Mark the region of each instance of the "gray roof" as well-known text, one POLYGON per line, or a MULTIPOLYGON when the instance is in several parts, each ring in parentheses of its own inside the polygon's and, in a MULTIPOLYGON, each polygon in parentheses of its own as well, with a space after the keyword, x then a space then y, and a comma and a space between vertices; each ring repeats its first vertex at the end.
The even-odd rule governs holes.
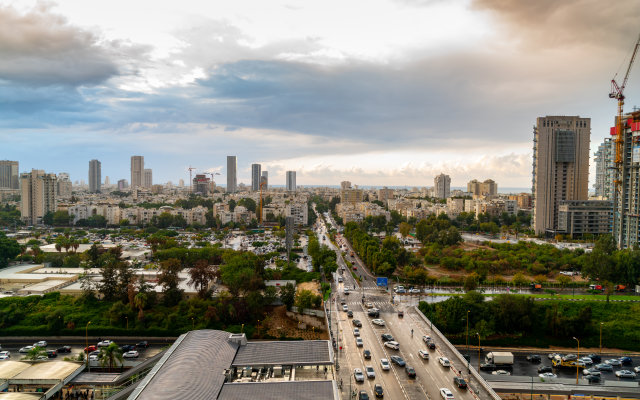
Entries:
POLYGON ((217 400, 244 400, 249 399, 272 400, 292 399, 301 400, 315 400, 320 399, 327 400, 336 399, 337 389, 334 389, 334 381, 291 381, 287 382, 270 382, 248 383, 228 383, 224 385, 217 400))
POLYGON ((331 364, 331 353, 329 342, 325 340, 307 340, 303 341, 280 341, 258 342, 250 342, 239 348, 232 365, 237 367, 246 366, 289 365, 318 365, 331 364))
POLYGON ((178 400, 182 399, 189 400, 212 399, 216 398, 224 382, 224 371, 230 366, 239 345, 229 341, 229 332, 214 330, 196 330, 181 336, 168 351, 129 398, 139 400, 160 400, 167 399, 178 400))

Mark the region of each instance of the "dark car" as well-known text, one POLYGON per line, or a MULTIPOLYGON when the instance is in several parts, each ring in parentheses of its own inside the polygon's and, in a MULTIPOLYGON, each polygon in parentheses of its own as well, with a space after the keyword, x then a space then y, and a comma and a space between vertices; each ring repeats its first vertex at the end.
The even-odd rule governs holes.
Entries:
POLYGON ((547 365, 542 365, 537 368, 537 372, 540 374, 543 373, 552 372, 552 367, 547 365))
POLYGON ((351 318, 353 317, 353 313, 350 309, 347 313, 347 315, 350 319, 351 318))
POLYGON ((382 386, 379 384, 375 384, 373 389, 375 394, 375 397, 378 398, 383 398, 384 396, 384 392, 382 386))
POLYGON ((592 363, 596 364, 601 363, 602 360, 600 355, 593 353, 592 353, 587 356, 594 362, 592 363))
POLYGON ((590 383, 598 383, 602 380, 601 379, 600 375, 592 375, 590 374, 585 376, 582 378, 586 380, 590 383))
POLYGON ((620 358, 619 359, 622 365, 631 365, 633 362, 631 358, 632 357, 625 356, 620 358))
POLYGON ((56 349, 57 353, 70 353, 72 349, 71 348, 70 346, 63 346, 56 349))
POLYGON ((401 367, 403 367, 407 364, 406 363, 402 357, 398 356, 391 356, 390 358, 392 362, 396 364, 401 367))
POLYGON ((362 327, 362 324, 360 320, 356 319, 355 318, 352 322, 354 326, 358 327, 362 327))
POLYGON ((527 361, 528 361, 532 362, 537 363, 541 362, 541 356, 536 354, 532 355, 527 355, 526 357, 527 361))
POLYGON ((382 333, 381 337, 384 342, 390 341, 394 341, 394 339, 392 335, 387 333, 383 334, 382 333))
POLYGON ((403 311, 398 311, 398 317, 403 317, 404 315, 403 311))
POLYGON ((379 315, 379 310, 376 310, 372 309, 368 311, 368 315, 372 317, 379 318, 380 314, 379 315))
POLYGON ((495 364, 491 363, 484 363, 480 365, 480 369, 483 370, 489 371, 493 371, 497 369, 497 367, 495 364))
POLYGON ((359 400, 368 400, 370 399, 366 391, 362 390, 359 392, 358 399, 359 400))
POLYGON ((428 348, 428 349, 433 350, 436 348, 436 345, 434 341, 432 340, 428 340, 426 343, 426 344, 428 348))
POLYGON ((136 346, 134 345, 123 345, 121 348, 121 350, 123 353, 126 352, 136 350, 136 346))
POLYGON ((141 341, 137 343, 136 346, 139 349, 145 349, 149 347, 148 341, 141 341))
POLYGON ((366 349, 363 351, 363 355, 364 359, 371 359, 371 354, 370 350, 366 349))
POLYGON ((414 378, 416 377, 416 373, 414 368, 408 365, 406 365, 405 370, 409 378, 414 378))
POLYGON ((55 358, 57 357, 57 353, 56 350, 47 350, 46 353, 48 358, 55 358))
POLYGON ((453 378, 454 386, 455 384, 458 388, 465 389, 467 388, 467 384, 465 380, 463 378, 456 376, 453 378))

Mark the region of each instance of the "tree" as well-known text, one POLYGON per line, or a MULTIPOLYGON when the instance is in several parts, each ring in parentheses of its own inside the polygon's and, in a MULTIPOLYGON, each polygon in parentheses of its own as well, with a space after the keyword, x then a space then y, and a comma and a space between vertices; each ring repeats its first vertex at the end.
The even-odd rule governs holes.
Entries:
POLYGON ((284 287, 281 287, 280 292, 280 299, 282 303, 286 305, 287 309, 290 309, 293 305, 295 301, 296 294, 296 290, 295 286, 288 282, 284 287))
POLYGON ((247 210, 252 212, 256 212, 256 207, 257 207, 256 203, 253 199, 249 198, 243 198, 238 201, 237 205, 240 206, 244 206, 247 210))
MULTIPOLYGON (((586 275, 592 279, 599 280, 603 282, 614 282, 619 280, 620 275, 617 268, 613 254, 616 250, 616 246, 613 237, 610 235, 601 235, 596 242, 592 251, 586 259, 583 271, 586 275)), ((609 300, 609 292, 607 292, 607 303, 609 300)))
POLYGON ((198 295, 203 299, 207 297, 210 282, 214 279, 216 274, 214 269, 206 260, 202 259, 196 261, 194 267, 190 268, 189 272, 190 278, 189 284, 194 285, 198 290, 198 295))
POLYGON ((529 283, 529 281, 525 276, 523 273, 519 272, 513 276, 512 283, 517 286, 521 286, 525 285, 529 283))
POLYGON ((464 281, 464 290, 468 292, 476 289, 478 284, 479 277, 477 273, 473 272, 467 276, 466 277, 464 281))
POLYGON ((401 222, 398 228, 400 233, 403 237, 407 237, 411 231, 412 227, 408 223, 404 222, 401 222))
POLYGON ((158 283, 163 286, 165 303, 168 305, 173 305, 178 303, 182 298, 182 291, 179 287, 179 279, 178 274, 182 269, 179 259, 171 258, 160 263, 160 273, 158 279, 158 283))
POLYGON ((28 360, 36 360, 40 357, 47 357, 46 349, 42 347, 36 346, 29 350, 29 351, 23 358, 23 359, 28 360))
POLYGON ((134 303, 135 307, 137 307, 139 311, 138 314, 138 319, 142 321, 144 318, 144 308, 146 307, 148 299, 148 295, 145 293, 140 293, 140 292, 135 295, 133 304, 134 303))
POLYGON ((52 224, 56 226, 68 226, 70 221, 70 216, 67 210, 61 211, 63 210, 59 211, 56 211, 53 216, 52 219, 52 224))
POLYGON ((116 343, 112 343, 108 346, 100 348, 100 363, 103 368, 108 367, 110 372, 115 365, 117 361, 121 366, 124 360, 122 351, 116 343))
POLYGON ((315 295, 309 290, 302 290, 297 293, 295 303, 295 304, 301 312, 304 309, 312 309, 313 302, 315 295))
POLYGON ((5 268, 8 264, 9 260, 11 260, 17 256, 21 253, 21 249, 19 243, 14 239, 7 238, 4 233, 0 232, 0 268, 5 268))

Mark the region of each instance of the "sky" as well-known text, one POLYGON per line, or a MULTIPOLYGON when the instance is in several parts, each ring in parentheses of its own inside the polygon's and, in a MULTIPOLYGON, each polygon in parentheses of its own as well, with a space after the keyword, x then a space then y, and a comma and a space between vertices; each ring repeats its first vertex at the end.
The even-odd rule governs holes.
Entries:
MULTIPOLYGON (((153 169, 154 183, 188 181, 190 165, 200 172, 219 172, 215 182, 225 185, 226 155, 237 155, 239 181, 250 183, 250 164, 261 163, 272 185, 284 185, 286 170, 297 170, 297 185, 337 185, 345 179, 359 185, 432 186, 435 174, 450 174, 453 186, 465 186, 470 179, 494 179, 500 187, 527 188, 531 186, 533 125, 540 115, 576 115, 592 118, 591 154, 610 131, 617 106, 608 96, 612 77, 622 78, 640 31, 640 1, 622 0, 603 4, 601 0, 465 0, 233 0, 196 0, 22 1, 0 0, 0 159, 19 160, 21 171, 69 172, 72 180, 87 180, 89 159, 98 159, 111 182, 130 177, 130 156, 144 155, 146 168, 153 169)), ((640 104, 640 64, 634 64, 626 91, 626 110, 640 104)), ((592 160, 590 180, 595 178, 592 160)))

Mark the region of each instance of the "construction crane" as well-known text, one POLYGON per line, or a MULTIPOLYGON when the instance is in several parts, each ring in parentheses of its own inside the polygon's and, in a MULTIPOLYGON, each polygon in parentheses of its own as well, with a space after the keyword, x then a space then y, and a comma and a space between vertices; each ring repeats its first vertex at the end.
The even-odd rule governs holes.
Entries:
POLYGON ((263 219, 263 200, 262 189, 266 182, 260 182, 259 185, 260 190, 259 209, 259 225, 262 225, 263 219))
POLYGON ((189 191, 191 195, 192 191, 192 171, 193 171, 197 169, 190 166, 189 166, 188 170, 189 170, 190 177, 189 182, 189 186, 190 190, 189 191))
MULTIPOLYGON (((211 176, 211 180, 215 185, 215 175, 220 175, 220 173, 214 172, 207 172, 203 173, 206 175, 210 175, 211 176)), ((212 196, 213 194, 215 190, 213 190, 212 192, 212 196)))
MULTIPOLYGON (((624 206, 622 202, 618 206, 618 200, 622 195, 621 177, 625 174, 623 161, 624 155, 623 153, 625 141, 623 116, 624 100, 625 100, 624 91, 628 81, 629 75, 640 45, 640 34, 635 45, 625 74, 621 85, 615 80, 617 73, 611 81, 611 90, 608 97, 618 100, 618 112, 616 124, 615 139, 615 175, 614 184, 615 188, 614 193, 614 208, 619 207, 619 212, 620 224, 623 220, 624 206)), ((619 234, 617 238, 618 246, 622 246, 622 229, 619 225, 619 234)))

